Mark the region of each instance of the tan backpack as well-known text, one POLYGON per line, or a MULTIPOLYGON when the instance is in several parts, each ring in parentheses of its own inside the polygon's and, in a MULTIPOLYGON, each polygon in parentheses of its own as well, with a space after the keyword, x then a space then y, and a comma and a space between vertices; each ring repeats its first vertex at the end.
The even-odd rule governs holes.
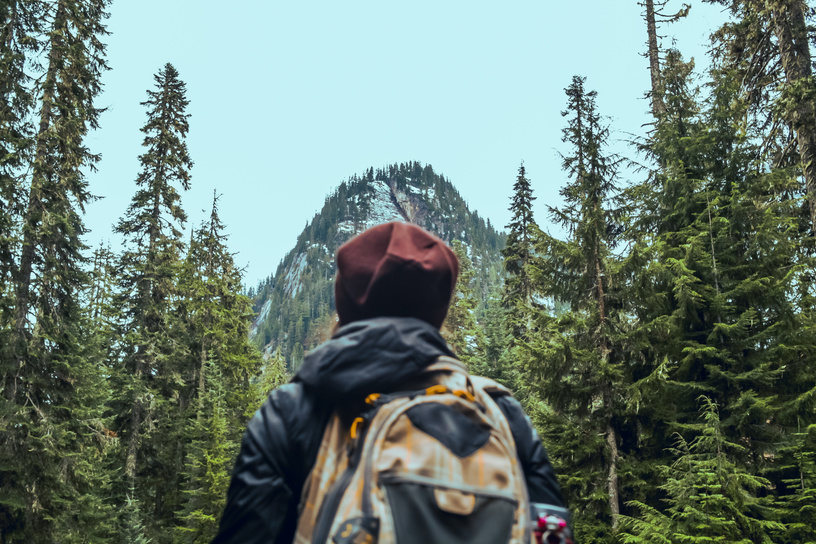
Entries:
POLYGON ((370 395, 366 400, 367 408, 349 427, 338 414, 332 416, 323 436, 316 462, 303 492, 295 543, 374 544, 472 544, 525 543, 530 541, 530 510, 525 481, 509 426, 501 410, 489 394, 510 394, 503 387, 488 379, 469 376, 462 362, 448 357, 442 357, 427 369, 417 389, 390 395, 370 395))

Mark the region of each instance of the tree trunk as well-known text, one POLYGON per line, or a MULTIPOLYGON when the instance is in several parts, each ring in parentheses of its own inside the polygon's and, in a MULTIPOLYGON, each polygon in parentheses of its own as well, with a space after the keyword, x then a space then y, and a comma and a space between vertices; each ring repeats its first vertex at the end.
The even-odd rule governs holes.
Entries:
POLYGON ((130 434, 126 458, 125 473, 129 480, 130 485, 135 488, 136 477, 137 455, 140 435, 141 419, 141 402, 135 398, 131 413, 130 434))
MULTIPOLYGON (((21 247, 20 264, 17 272, 15 310, 15 358, 17 375, 14 380, 13 391, 15 393, 20 370, 26 357, 26 346, 28 339, 26 327, 31 304, 31 282, 38 239, 37 233, 42 225, 43 217, 47 213, 42 198, 42 190, 53 174, 47 171, 47 147, 53 121, 53 109, 56 96, 57 74, 62 55, 58 44, 62 34, 53 28, 50 37, 50 49, 48 59, 48 65, 43 86, 42 105, 36 143, 34 164, 23 228, 23 239, 21 247)), ((55 27, 65 18, 65 6, 63 1, 58 4, 54 19, 55 27)))
MULTIPOLYGON (((799 0, 779 1, 772 13, 774 29, 777 37, 781 60, 787 84, 791 85, 812 76, 811 58, 803 3, 799 0)), ((799 100, 794 108, 789 109, 786 114, 796 134, 805 183, 805 191, 808 200, 812 232, 816 232, 816 114, 813 100, 799 100)))
MULTIPOLYGON (((615 534, 618 528, 620 512, 617 464, 618 460, 617 435, 611 423, 607 422, 606 438, 609 454, 609 468, 607 482, 610 509, 612 518, 612 530, 615 534)), ((611 409, 611 405, 607 408, 611 409)))
POLYGON ((667 110, 663 101, 662 80, 660 71, 659 50, 656 28, 654 4, 654 0, 645 0, 647 30, 648 40, 648 55, 650 67, 652 113, 655 118, 659 118, 667 110))

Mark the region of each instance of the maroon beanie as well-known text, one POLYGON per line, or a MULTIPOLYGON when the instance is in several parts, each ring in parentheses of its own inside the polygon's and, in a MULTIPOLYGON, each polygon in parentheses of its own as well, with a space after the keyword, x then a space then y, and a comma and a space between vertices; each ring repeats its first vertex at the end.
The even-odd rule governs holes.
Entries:
POLYGON ((382 316, 418 317, 439 329, 445 318, 458 275, 458 261, 452 250, 441 240, 415 225, 402 222, 391 222, 372 227, 342 245, 337 252, 337 274, 335 286, 336 308, 341 326, 359 320, 382 316))

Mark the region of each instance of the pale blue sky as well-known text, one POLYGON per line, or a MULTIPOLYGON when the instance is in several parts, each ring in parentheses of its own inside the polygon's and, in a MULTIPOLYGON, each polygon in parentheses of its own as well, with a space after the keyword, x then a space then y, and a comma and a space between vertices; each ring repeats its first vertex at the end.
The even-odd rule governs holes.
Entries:
MULTIPOLYGON (((188 142, 193 160, 192 187, 182 199, 192 225, 208 215, 214 188, 222 194, 221 211, 238 264, 247 266, 245 281, 250 285, 271 274, 329 193, 350 175, 396 162, 420 161, 449 177, 472 208, 501 228, 509 221, 508 202, 518 166, 524 160, 537 199, 536 215, 545 228, 545 204, 555 204, 565 178, 560 168, 563 91, 575 73, 587 77, 587 88, 597 90, 600 112, 608 116, 618 139, 637 132, 649 121, 644 93, 649 87, 648 63, 644 57, 646 32, 636 0, 546 1, 542 0, 468 1, 249 1, 230 4, 208 0, 114 0, 109 21, 108 58, 112 70, 103 75, 105 90, 97 103, 109 108, 87 144, 103 156, 98 171, 89 177, 92 192, 105 198, 89 207, 85 222, 92 231, 87 240, 93 246, 105 239, 117 250, 121 243, 110 227, 124 213, 135 190, 145 111, 141 104, 158 68, 171 61, 187 84, 191 116, 188 142)), ((725 17, 720 11, 697 0, 688 19, 665 29, 664 46, 675 40, 684 54, 702 60, 710 33, 725 17)), ((682 2, 671 0, 668 8, 679 9, 682 2)))

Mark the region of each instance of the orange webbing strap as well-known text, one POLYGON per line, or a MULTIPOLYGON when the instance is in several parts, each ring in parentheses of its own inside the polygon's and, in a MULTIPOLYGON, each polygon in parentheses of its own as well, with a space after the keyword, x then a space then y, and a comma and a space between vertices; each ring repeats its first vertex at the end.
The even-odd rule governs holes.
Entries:
POLYGON ((350 433, 350 437, 352 440, 356 439, 359 433, 358 429, 360 425, 365 423, 365 419, 362 417, 358 417, 354 419, 354 420, 351 426, 350 433))
POLYGON ((439 384, 426 388, 425 393, 427 395, 431 395, 444 394, 450 392, 450 391, 446 386, 439 384))
POLYGON ((471 402, 476 402, 476 398, 470 391, 464 390, 454 390, 453 393, 456 396, 464 399, 471 402))

